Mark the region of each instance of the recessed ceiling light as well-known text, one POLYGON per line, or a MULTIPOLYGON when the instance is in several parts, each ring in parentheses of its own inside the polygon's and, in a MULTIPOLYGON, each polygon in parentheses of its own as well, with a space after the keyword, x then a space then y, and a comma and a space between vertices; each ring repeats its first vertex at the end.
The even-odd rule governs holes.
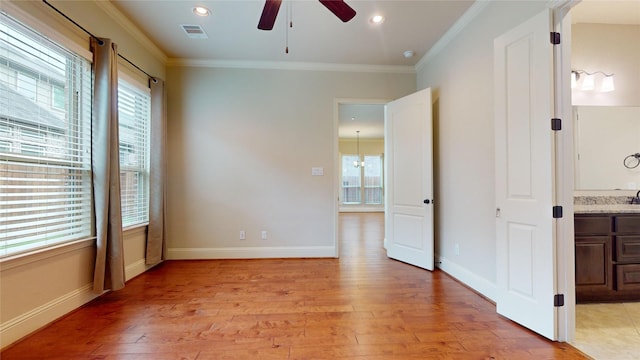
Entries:
POLYGON ((195 14, 199 16, 209 16, 210 14, 210 13, 209 9, 199 6, 197 6, 193 8, 194 15, 195 14))
POLYGON ((375 15, 370 18, 370 22, 374 24, 380 24, 384 22, 385 18, 384 16, 380 15, 375 15))
POLYGON ((405 52, 404 50, 403 56, 406 58, 410 58, 414 56, 415 55, 414 51, 410 50, 406 50, 405 52))

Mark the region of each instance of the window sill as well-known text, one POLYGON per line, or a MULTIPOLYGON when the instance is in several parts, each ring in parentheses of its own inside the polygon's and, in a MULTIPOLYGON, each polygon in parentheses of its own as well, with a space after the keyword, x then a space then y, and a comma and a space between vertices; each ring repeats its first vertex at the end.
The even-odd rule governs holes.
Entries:
POLYGON ((6 270, 17 267, 23 266, 30 263, 41 261, 45 259, 61 255, 62 254, 79 250, 84 248, 95 247, 96 238, 94 237, 78 240, 62 244, 56 246, 39 249, 28 252, 15 255, 0 259, 0 272, 6 270))
MULTIPOLYGON (((96 237, 91 237, 85 239, 69 242, 50 247, 43 248, 6 257, 0 259, 0 272, 6 270, 17 267, 23 266, 30 263, 40 261, 66 253, 71 252, 90 247, 95 247, 96 237)), ((123 233, 142 232, 146 230, 148 223, 141 223, 123 229, 123 233)))
POLYGON ((148 222, 144 223, 142 223, 133 225, 126 227, 123 228, 123 233, 129 232, 142 229, 143 230, 145 230, 148 226, 148 222))

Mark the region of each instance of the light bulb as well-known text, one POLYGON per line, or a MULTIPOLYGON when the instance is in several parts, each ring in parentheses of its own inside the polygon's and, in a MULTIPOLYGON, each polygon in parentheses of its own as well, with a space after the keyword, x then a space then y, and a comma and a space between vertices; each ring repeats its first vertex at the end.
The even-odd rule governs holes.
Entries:
POLYGON ((584 77, 581 89, 586 91, 595 89, 594 76, 590 74, 586 74, 584 77))
POLYGON ((201 16, 209 16, 210 12, 207 8, 199 6, 193 8, 193 11, 196 15, 201 16))
POLYGON ((385 18, 384 16, 380 15, 375 15, 370 18, 370 21, 375 24, 380 24, 384 22, 385 18))
POLYGON ((614 82, 613 79, 613 75, 609 75, 611 76, 605 76, 603 80, 602 81, 601 88, 601 92, 610 92, 615 90, 614 82))

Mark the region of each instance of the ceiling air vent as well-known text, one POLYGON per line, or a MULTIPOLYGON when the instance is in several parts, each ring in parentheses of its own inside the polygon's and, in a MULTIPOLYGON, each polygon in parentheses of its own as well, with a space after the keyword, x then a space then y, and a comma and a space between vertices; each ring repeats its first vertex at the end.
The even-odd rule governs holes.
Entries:
POLYGON ((209 37, 207 35, 200 25, 181 24, 181 26, 188 38, 201 39, 205 39, 209 37))

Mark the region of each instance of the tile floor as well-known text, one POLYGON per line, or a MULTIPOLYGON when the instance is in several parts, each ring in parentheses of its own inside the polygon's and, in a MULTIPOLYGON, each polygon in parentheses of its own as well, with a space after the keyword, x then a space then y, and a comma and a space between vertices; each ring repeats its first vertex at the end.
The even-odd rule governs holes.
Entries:
POLYGON ((576 338, 572 345, 597 360, 640 360, 640 302, 627 303, 587 304, 580 304, 576 306, 576 338))

